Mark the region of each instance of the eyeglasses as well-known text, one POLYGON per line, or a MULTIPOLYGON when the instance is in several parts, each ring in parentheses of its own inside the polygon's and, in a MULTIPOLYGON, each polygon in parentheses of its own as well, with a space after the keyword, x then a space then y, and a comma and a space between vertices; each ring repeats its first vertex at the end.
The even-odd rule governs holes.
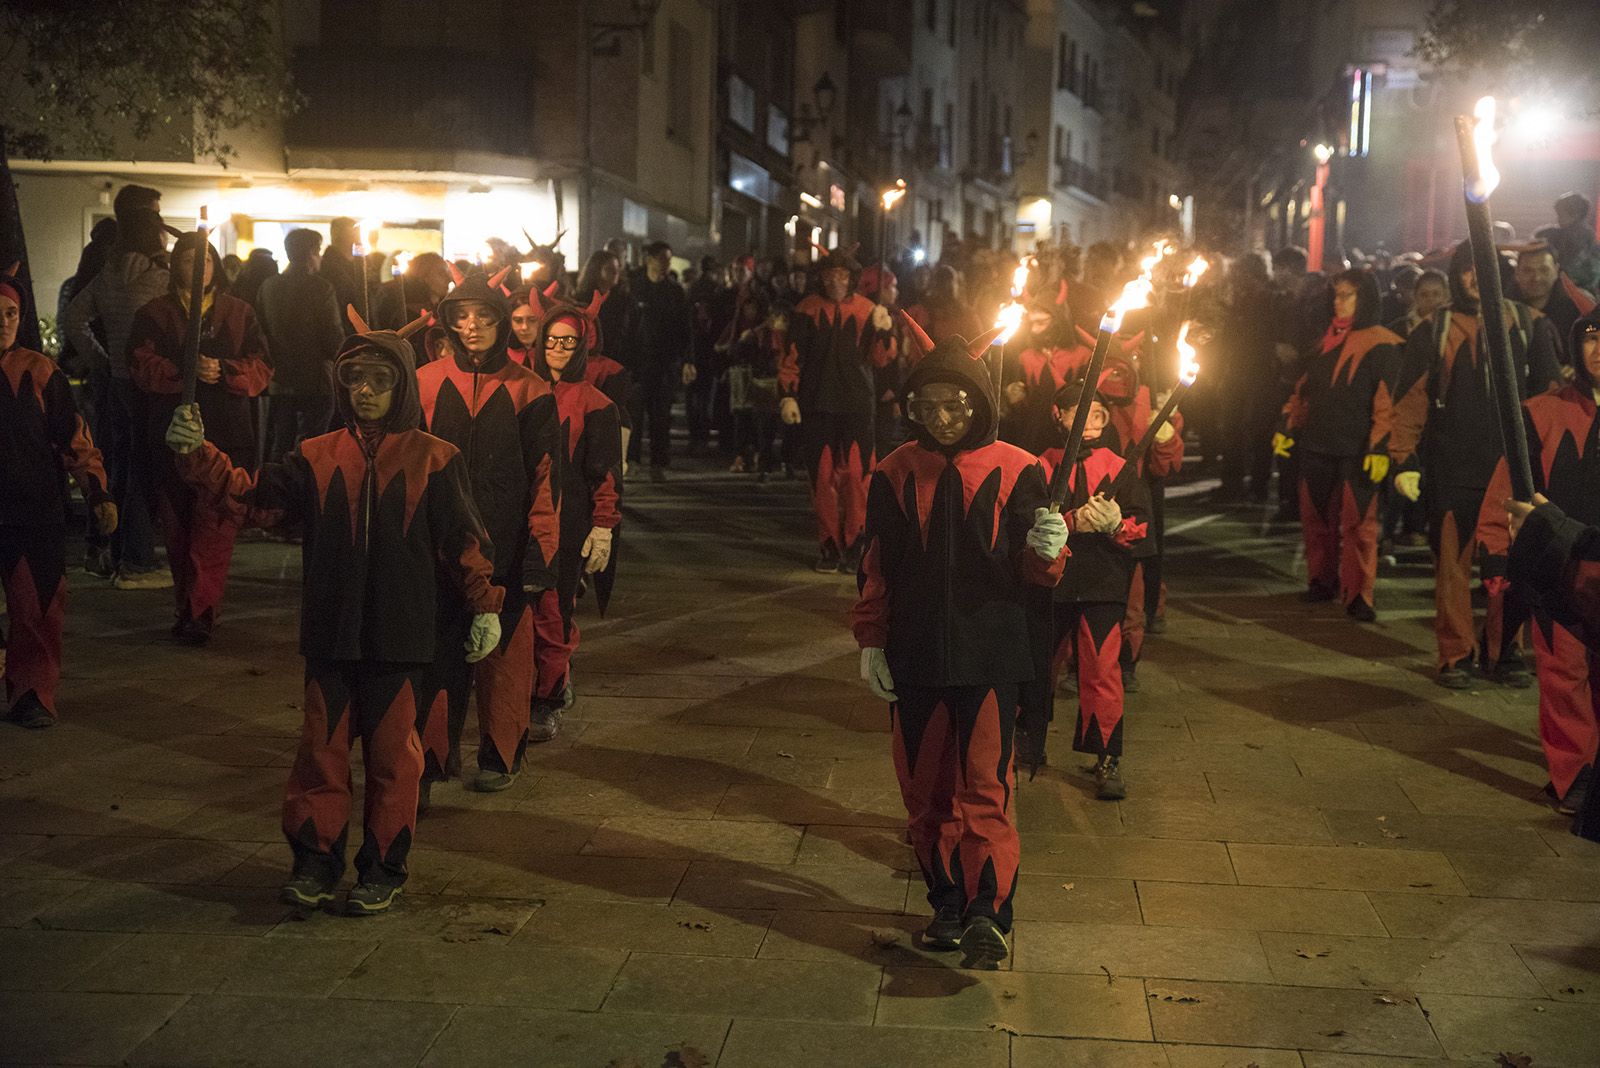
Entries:
POLYGON ((963 391, 959 400, 937 401, 912 398, 908 405, 908 413, 912 420, 920 424, 927 424, 942 416, 947 420, 955 420, 972 417, 973 411, 963 391))
POLYGON ((493 310, 485 308, 483 309, 468 308, 457 311, 452 322, 457 326, 475 325, 485 327, 492 327, 498 325, 500 318, 493 310))
POLYGON ((347 389, 354 390, 366 387, 376 394, 386 393, 394 389, 398 382, 398 372, 391 366, 385 363, 346 361, 337 365, 337 377, 341 386, 347 389))
POLYGON ((564 350, 570 352, 575 350, 579 341, 578 336, 562 336, 550 335, 545 338, 544 347, 548 349, 564 350))

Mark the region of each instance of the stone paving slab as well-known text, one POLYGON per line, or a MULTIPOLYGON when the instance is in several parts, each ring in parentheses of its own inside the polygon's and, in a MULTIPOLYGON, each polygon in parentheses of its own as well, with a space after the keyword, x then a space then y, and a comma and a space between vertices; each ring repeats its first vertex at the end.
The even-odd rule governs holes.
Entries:
POLYGON ((1502 1052, 1516 1052, 1528 1056, 1534 1065, 1558 1068, 1583 1068, 1594 1065, 1600 1053, 1600 1039, 1597 1035, 1595 1010, 1592 1005, 1553 1003, 1548 1001, 1497 999, 1435 994, 1420 997, 1435 1032, 1449 1057, 1467 1062, 1490 1063, 1502 1052))
POLYGON ((730 1022, 726 1017, 567 1012, 466 1006, 458 1011, 432 1044, 421 1063, 426 1068, 501 1068, 506 1065, 536 1063, 539 1068, 600 1068, 612 1064, 659 1065, 674 1052, 686 1061, 697 1052, 715 1059, 727 1036, 730 1022))
POLYGON ((1421 1056, 1435 1055, 1441 1050, 1419 1006, 1409 1000, 1391 1004, 1379 1003, 1372 992, 1293 988, 1273 985, 1216 983, 1187 981, 1179 983, 1147 980, 1154 1033, 1159 1040, 1193 1043, 1242 1043, 1259 1046, 1421 1056))
POLYGON ((1263 932, 1260 937, 1275 980, 1281 983, 1314 987, 1346 987, 1393 992, 1437 992, 1537 998, 1543 993, 1535 977, 1508 943, 1457 941, 1439 942, 1425 939, 1336 936, 1263 932))
POLYGON ((137 1046, 155 1032, 186 1002, 180 995, 79 993, 0 992, 0 1019, 8 1022, 0 1063, 22 1065, 120 1065, 137 1046), (26 1026, 13 1026, 18 1021, 26 1021, 26 1026))
POLYGON ((872 1022, 880 969, 855 962, 809 962, 762 959, 751 960, 635 952, 630 955, 605 1000, 606 1011, 624 1013, 726 1013, 735 1017, 865 1024, 872 1022))
POLYGON ((1133 1040, 1153 1037, 1140 983, 1106 984, 1103 977, 1022 972, 994 973, 928 968, 886 968, 875 1021, 881 1026, 912 1026, 987 1031, 996 1023, 1025 1035, 1050 1035, 1133 1040))
POLYGON ((1315 889, 1144 882, 1139 889, 1144 922, 1152 925, 1267 931, 1288 931, 1333 934, 1385 934, 1383 924, 1364 893, 1315 889))
POLYGON ((810 1024, 800 1030, 786 1023, 757 1020, 735 1020, 717 1068, 769 1068, 780 1049, 783 1061, 798 1065, 825 1065, 829 1068, 879 1068, 886 1065, 920 1065, 947 1064, 986 1068, 1003 1068, 1015 1064, 1005 1033, 957 1033, 934 1029, 810 1024))

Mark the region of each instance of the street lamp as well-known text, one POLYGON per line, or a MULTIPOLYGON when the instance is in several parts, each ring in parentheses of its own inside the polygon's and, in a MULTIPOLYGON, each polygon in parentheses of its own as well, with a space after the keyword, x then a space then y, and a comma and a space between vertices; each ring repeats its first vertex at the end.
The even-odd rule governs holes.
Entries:
POLYGON ((1314 183, 1310 191, 1310 205, 1307 246, 1309 266, 1314 271, 1322 270, 1324 261, 1326 232, 1325 195, 1329 177, 1331 160, 1336 150, 1326 143, 1319 143, 1313 149, 1313 154, 1317 162, 1314 183))

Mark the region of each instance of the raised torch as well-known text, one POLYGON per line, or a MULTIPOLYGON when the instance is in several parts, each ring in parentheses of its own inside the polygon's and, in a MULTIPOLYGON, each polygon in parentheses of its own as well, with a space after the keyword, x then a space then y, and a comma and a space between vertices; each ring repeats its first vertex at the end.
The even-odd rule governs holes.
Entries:
POLYGON ((1524 502, 1532 501, 1534 486, 1521 408, 1522 390, 1511 356, 1489 198, 1501 179, 1491 154, 1495 138, 1495 99, 1486 95, 1476 103, 1473 117, 1457 116, 1455 122, 1464 175, 1464 198, 1483 326, 1489 350, 1491 381, 1514 499, 1524 502))
POLYGON ((196 396, 199 352, 203 323, 205 276, 205 269, 210 250, 208 233, 207 206, 201 205, 195 232, 197 239, 193 252, 188 292, 189 297, 187 330, 184 353, 182 403, 186 405, 193 404, 196 396))
POLYGON ((1185 394, 1198 376, 1199 369, 1194 346, 1187 340, 1191 323, 1185 320, 1175 341, 1179 360, 1178 381, 1136 445, 1126 456, 1124 465, 1106 495, 1113 500, 1141 471, 1143 461, 1161 428, 1168 423, 1176 412, 1185 394))
POLYGON ((1020 327, 1025 316, 1025 308, 1020 299, 1024 293, 1031 270, 1031 262, 1025 259, 1013 272, 1010 301, 1000 307, 993 325, 996 332, 990 353, 990 366, 996 397, 998 403, 1003 394, 1004 364, 1004 346, 1013 338, 1020 327))

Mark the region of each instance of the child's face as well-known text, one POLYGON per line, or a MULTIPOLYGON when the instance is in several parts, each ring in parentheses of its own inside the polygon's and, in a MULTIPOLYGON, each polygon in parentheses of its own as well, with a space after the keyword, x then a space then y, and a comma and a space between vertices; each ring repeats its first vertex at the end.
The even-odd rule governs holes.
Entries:
POLYGON ((512 312, 510 321, 512 330, 521 347, 525 348, 533 344, 538 328, 538 316, 528 304, 520 304, 512 312))
MULTIPOLYGON (((1086 420, 1083 441, 1088 442, 1097 440, 1102 434, 1109 420, 1109 413, 1105 406, 1097 401, 1093 401, 1086 420)), ((1077 409, 1075 405, 1065 410, 1055 409, 1058 422, 1064 432, 1070 432, 1077 409)))
POLYGON ((971 426, 972 410, 962 390, 952 383, 936 382, 926 386, 910 401, 910 416, 926 429, 939 444, 947 447, 955 445, 966 436, 971 426))

